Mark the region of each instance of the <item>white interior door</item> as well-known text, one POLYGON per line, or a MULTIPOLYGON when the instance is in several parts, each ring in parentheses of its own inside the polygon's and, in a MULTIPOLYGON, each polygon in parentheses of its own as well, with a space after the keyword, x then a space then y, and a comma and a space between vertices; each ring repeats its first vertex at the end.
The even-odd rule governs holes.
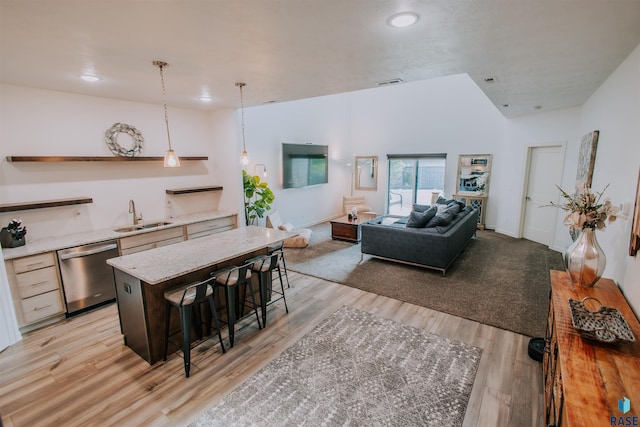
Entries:
POLYGON ((549 146, 545 147, 533 147, 529 148, 527 186, 525 194, 525 203, 523 227, 523 238, 549 246, 553 243, 554 232, 557 209, 551 208, 539 208, 544 205, 548 205, 550 201, 557 201, 559 192, 556 186, 560 184, 562 175, 563 155, 562 146, 549 146))

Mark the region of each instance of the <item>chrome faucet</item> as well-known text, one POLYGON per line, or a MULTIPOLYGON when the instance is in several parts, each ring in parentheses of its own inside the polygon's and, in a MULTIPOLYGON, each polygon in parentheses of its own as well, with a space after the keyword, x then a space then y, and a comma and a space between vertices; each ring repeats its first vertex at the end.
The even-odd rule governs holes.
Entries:
POLYGON ((135 204, 133 200, 130 200, 129 203, 129 213, 132 213, 133 215, 133 224, 136 225, 143 219, 142 214, 138 215, 136 215, 135 204))

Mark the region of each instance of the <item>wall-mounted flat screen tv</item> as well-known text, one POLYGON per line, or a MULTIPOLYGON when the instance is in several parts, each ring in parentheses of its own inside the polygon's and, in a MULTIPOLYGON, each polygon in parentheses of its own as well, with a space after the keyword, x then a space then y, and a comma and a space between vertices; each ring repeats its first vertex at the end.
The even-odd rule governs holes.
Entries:
POLYGON ((328 146, 324 145, 282 143, 283 188, 297 188, 314 185, 328 183, 328 146))

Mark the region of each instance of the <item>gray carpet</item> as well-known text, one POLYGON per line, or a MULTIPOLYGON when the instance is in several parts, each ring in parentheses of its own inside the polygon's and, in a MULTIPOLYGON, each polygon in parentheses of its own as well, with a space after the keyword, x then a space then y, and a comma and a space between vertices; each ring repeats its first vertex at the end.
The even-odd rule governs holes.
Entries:
POLYGON ((314 329, 255 374, 197 419, 191 426, 462 426, 462 424, 482 350, 460 342, 447 339, 348 307, 342 307, 314 329))
POLYGON ((516 239, 491 231, 478 231, 477 238, 473 239, 448 270, 446 277, 436 271, 373 258, 365 255, 364 260, 360 263, 360 245, 331 239, 329 222, 312 227, 314 233, 308 247, 303 249, 286 249, 285 256, 288 269, 415 304, 530 336, 544 336, 550 285, 549 269, 563 270, 562 255, 540 244, 522 239, 516 239))

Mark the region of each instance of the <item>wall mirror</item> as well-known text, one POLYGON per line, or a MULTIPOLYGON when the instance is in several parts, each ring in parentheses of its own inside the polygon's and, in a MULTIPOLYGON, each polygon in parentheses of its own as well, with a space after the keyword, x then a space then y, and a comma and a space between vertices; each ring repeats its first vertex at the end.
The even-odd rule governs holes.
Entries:
POLYGON ((492 154, 459 154, 458 171, 458 179, 456 193, 461 194, 467 194, 484 195, 488 194, 489 188, 489 179, 491 170, 492 154))
POLYGON ((356 156, 355 165, 355 189, 360 190, 377 190, 377 170, 378 156, 356 156))

